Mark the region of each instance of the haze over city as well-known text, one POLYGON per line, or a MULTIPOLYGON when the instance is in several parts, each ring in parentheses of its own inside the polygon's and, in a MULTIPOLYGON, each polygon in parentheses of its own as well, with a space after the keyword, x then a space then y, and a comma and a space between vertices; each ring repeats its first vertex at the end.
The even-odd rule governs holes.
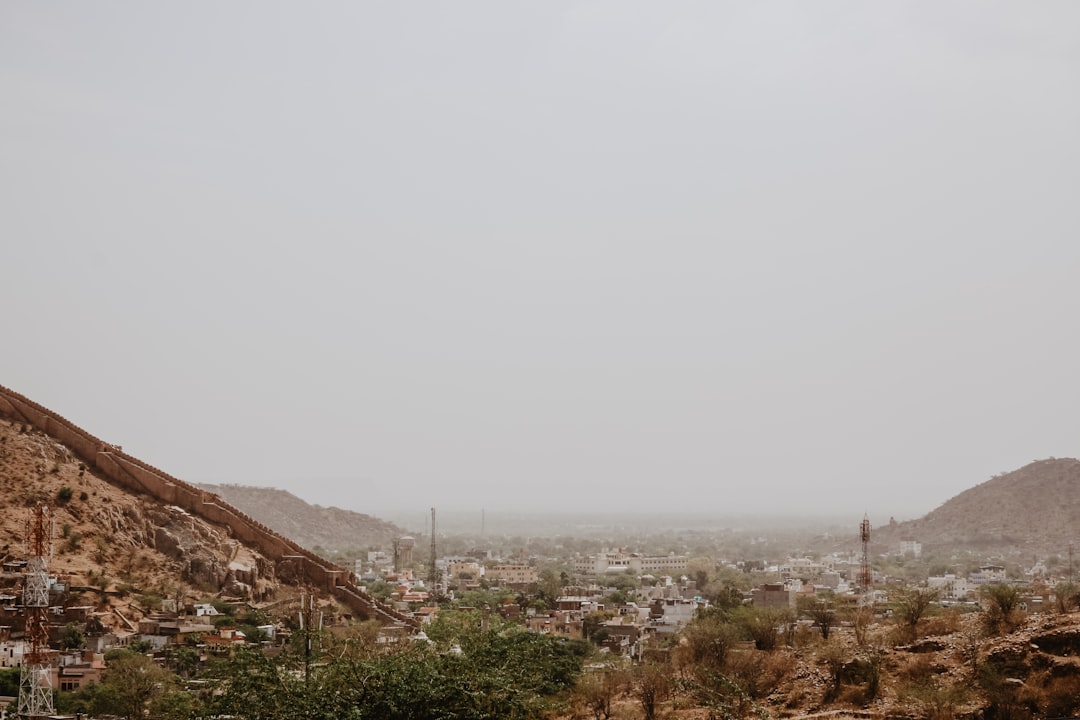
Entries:
POLYGON ((0 287, 5 326, 0 381, 141 458, 188 481, 275 486, 310 500, 375 514, 408 508, 562 511, 919 515, 983 480, 1041 457, 1077 455, 1080 231, 1080 82, 1079 6, 1072 3, 571 3, 150 5, 128 2, 53 5, 11 2, 0 5, 0 287))

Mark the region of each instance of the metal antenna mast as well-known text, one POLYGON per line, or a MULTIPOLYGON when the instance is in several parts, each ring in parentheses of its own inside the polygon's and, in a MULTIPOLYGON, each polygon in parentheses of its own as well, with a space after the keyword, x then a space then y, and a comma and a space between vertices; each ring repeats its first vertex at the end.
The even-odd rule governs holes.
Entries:
POLYGON ((44 503, 40 503, 29 512, 26 531, 28 563, 23 598, 26 622, 25 633, 27 648, 22 664, 17 715, 29 719, 55 715, 48 630, 48 610, 49 590, 48 561, 52 553, 52 535, 53 525, 50 511, 44 503))
POLYGON ((300 600, 299 621, 302 632, 303 630, 305 666, 304 676, 305 680, 305 687, 309 686, 311 672, 313 648, 313 633, 315 641, 320 638, 323 624, 323 614, 321 610, 316 616, 316 596, 309 586, 301 592, 300 600))
POLYGON ((429 580, 430 587, 429 592, 433 594, 436 592, 436 586, 438 579, 438 574, 436 566, 436 560, 437 556, 435 535, 436 525, 436 511, 433 506, 431 509, 431 530, 430 553, 429 580))
POLYGON ((864 518, 860 526, 860 532, 862 548, 862 554, 858 582, 864 598, 868 597, 872 591, 873 579, 873 574, 870 559, 870 548, 871 526, 867 516, 864 514, 864 518))

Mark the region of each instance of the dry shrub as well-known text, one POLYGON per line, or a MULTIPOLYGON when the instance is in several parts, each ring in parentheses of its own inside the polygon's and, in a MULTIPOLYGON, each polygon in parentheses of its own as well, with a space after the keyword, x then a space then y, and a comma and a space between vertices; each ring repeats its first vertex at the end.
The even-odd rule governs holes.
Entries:
POLYGON ((1080 709, 1080 676, 1073 675, 1044 678, 1042 683, 1037 683, 1033 677, 1027 684, 1032 703, 1037 706, 1041 714, 1047 717, 1055 717, 1074 716, 1080 709))
POLYGON ((898 697, 912 708, 918 710, 918 716, 930 720, 953 720, 956 716, 957 709, 969 699, 970 693, 967 686, 963 684, 949 684, 936 677, 929 675, 923 677, 910 679, 903 683, 898 690, 898 697))
POLYGON ((929 656, 925 655, 917 655, 902 668, 897 672, 900 679, 907 683, 921 683, 927 680, 937 673, 929 656))
POLYGON ((908 625, 893 625, 886 630, 885 637, 885 641, 889 647, 899 647, 908 645, 912 643, 916 640, 917 636, 916 629, 908 625))
POLYGON ((939 615, 926 619, 923 624, 922 631, 925 636, 939 636, 952 634, 961 631, 961 614, 954 608, 947 610, 939 615))
POLYGON ((815 631, 809 626, 800 623, 796 628, 792 638, 792 646, 796 648, 804 648, 811 647, 818 643, 821 639, 821 634, 815 631))
POLYGON ((1006 668, 995 662, 985 662, 978 667, 977 680, 986 703, 982 715, 989 720, 1026 720, 1032 717, 1032 711, 1036 706, 1034 694, 1034 685, 1023 683, 1009 676, 1006 668))
POLYGON ((790 678, 796 667, 796 660, 786 652, 745 651, 734 653, 729 657, 726 670, 730 678, 735 681, 744 692, 752 698, 759 699, 771 693, 786 680, 790 678))

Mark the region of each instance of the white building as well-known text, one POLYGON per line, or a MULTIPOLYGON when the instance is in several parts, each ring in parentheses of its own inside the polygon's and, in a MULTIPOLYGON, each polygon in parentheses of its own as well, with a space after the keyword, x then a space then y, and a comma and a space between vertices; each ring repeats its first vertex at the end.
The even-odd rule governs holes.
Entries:
POLYGON ((629 571, 638 574, 647 573, 670 574, 677 575, 685 573, 688 568, 688 556, 678 556, 671 554, 664 556, 644 556, 638 553, 628 553, 621 550, 605 550, 600 553, 575 559, 575 572, 579 575, 600 575, 608 572, 629 571))
POLYGON ((946 574, 942 576, 930 576, 927 580, 927 586, 931 589, 938 590, 941 594, 941 599, 951 601, 963 601, 967 599, 970 592, 974 591, 975 585, 971 583, 965 578, 957 576, 953 574, 946 574))
POLYGON ((900 540, 899 547, 899 552, 900 556, 909 555, 917 559, 921 557, 922 551, 922 544, 916 540, 910 539, 900 540))

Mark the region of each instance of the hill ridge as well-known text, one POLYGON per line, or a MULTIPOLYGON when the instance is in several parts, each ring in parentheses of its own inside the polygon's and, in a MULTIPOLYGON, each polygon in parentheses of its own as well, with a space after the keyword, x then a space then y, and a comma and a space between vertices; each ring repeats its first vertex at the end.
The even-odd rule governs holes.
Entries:
POLYGON ((288 490, 232 483, 222 484, 199 483, 200 487, 219 496, 271 528, 308 548, 322 548, 328 550, 345 550, 363 546, 379 548, 388 546, 396 538, 409 533, 395 524, 365 514, 334 506, 326 506, 310 503, 288 490))
POLYGON ((1029 463, 1013 471, 1001 473, 959 493, 922 517, 876 529, 877 541, 897 542, 902 538, 916 539, 929 549, 936 547, 1007 548, 1028 553, 1063 553, 1075 538, 1075 529, 1080 528, 1080 460, 1073 458, 1047 458, 1029 463))

